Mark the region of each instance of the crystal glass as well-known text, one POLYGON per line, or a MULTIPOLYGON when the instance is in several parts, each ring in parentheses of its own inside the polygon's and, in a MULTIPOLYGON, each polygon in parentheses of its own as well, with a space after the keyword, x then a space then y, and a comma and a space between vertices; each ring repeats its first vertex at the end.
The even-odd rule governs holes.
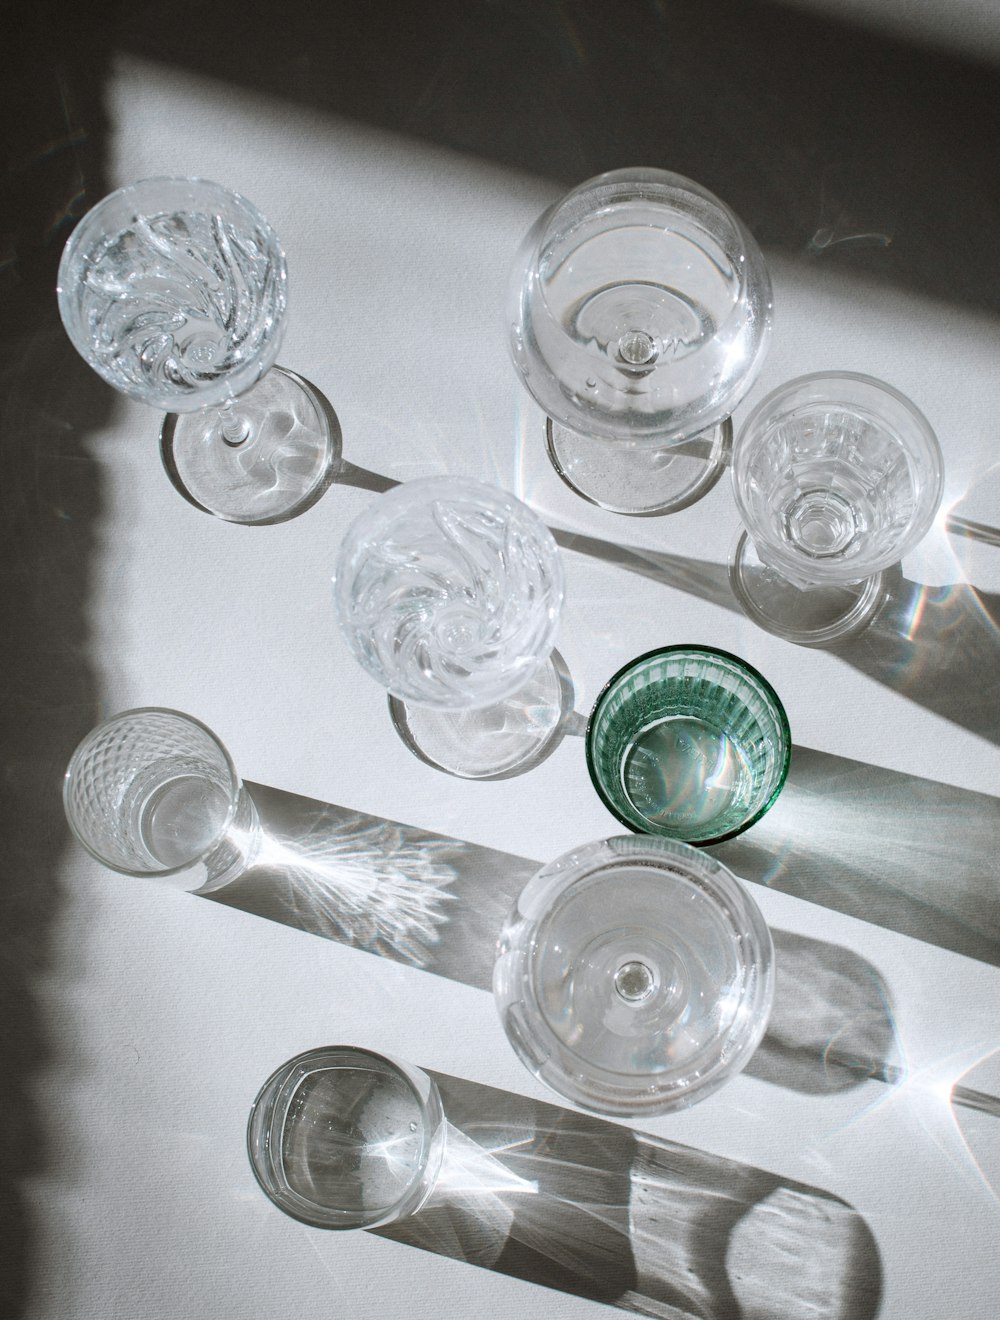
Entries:
POLYGON ((140 708, 118 713, 89 732, 74 751, 64 777, 63 794, 66 817, 77 839, 101 864, 127 875, 171 879, 185 888, 215 889, 235 878, 253 859, 260 840, 258 814, 224 746, 208 728, 189 715, 168 709, 140 708))
POLYGON ((773 947, 763 915, 735 876, 714 859, 674 839, 617 837, 585 845, 548 864, 528 882, 502 928, 494 970, 494 995, 510 1043, 529 1070, 560 1095, 589 1110, 617 1116, 650 1116, 685 1107, 711 1094, 744 1067, 764 1034, 773 996, 773 947))
POLYGON ((552 654, 563 596, 562 566, 554 538, 535 513, 508 492, 461 477, 434 477, 405 483, 380 496, 354 522, 341 543, 334 579, 334 602, 339 625, 357 661, 396 699, 392 706, 397 727, 405 726, 407 742, 430 763, 465 777, 489 777, 531 759, 564 716, 565 690, 559 676, 539 672, 555 669, 552 654), (493 734, 503 733, 502 750, 493 734))
POLYGON ((446 1127, 437 1086, 422 1070, 354 1046, 331 1046, 302 1053, 280 1067, 265 1083, 252 1105, 247 1130, 248 1155, 259 1185, 275 1205, 294 1218, 314 1226, 335 1229, 375 1228, 416 1212, 432 1192, 444 1155, 446 1127))
POLYGON ((633 660, 610 679, 595 702, 586 732, 586 759, 592 782, 607 808, 631 830, 673 838, 699 846, 721 842, 747 829, 773 805, 787 777, 791 751, 791 736, 785 711, 774 689, 753 667, 732 654, 705 646, 683 645, 660 649, 633 660))
POLYGON ((269 223, 249 201, 215 183, 196 178, 153 178, 134 183, 108 195, 85 215, 68 240, 60 264, 57 290, 61 317, 71 341, 90 366, 116 390, 167 413, 161 432, 161 456, 174 484, 199 508, 233 522, 257 524, 281 521, 306 509, 326 488, 340 463, 340 427, 327 401, 302 378, 275 364, 288 301, 285 256, 269 223))
POLYGON ((546 412, 549 455, 560 474, 581 496, 621 513, 653 514, 685 507, 712 487, 726 465, 731 441, 730 413, 757 377, 769 340, 771 321, 770 278, 756 242, 731 210, 699 184, 663 170, 634 168, 605 173, 580 185, 539 218, 524 240, 513 270, 508 303, 509 344, 514 364, 530 394, 546 412))
POLYGON ((751 413, 741 430, 733 455, 733 490, 745 527, 730 562, 732 588, 749 616, 766 629, 796 643, 821 644, 857 634, 875 615, 885 599, 886 573, 928 533, 938 509, 943 491, 943 461, 935 433, 912 402, 890 386, 864 375, 838 372, 802 376, 773 391, 751 413))

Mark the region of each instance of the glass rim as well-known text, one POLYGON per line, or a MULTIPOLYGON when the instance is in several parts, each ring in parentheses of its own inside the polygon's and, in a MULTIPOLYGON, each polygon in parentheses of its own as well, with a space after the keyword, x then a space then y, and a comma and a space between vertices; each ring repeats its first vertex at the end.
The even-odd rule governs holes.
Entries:
POLYGON ((774 687, 756 667, 734 653, 710 645, 680 643, 652 649, 627 662, 605 682, 594 701, 584 733, 586 765, 592 784, 600 799, 615 818, 634 834, 670 839, 697 848, 712 846, 740 835, 758 821, 773 805, 786 781, 791 761, 792 739, 790 726, 784 706, 774 687), (764 803, 740 825, 721 834, 697 841, 680 839, 676 836, 643 829, 621 813, 611 801, 600 782, 596 772, 592 748, 594 727, 602 704, 615 684, 636 667, 648 661, 679 652, 716 657, 730 662, 760 687, 773 705, 783 737, 784 751, 780 773, 772 792, 764 803))
POLYGON ((173 708, 153 706, 145 706, 126 709, 106 718, 91 728, 77 744, 63 775, 62 786, 62 799, 65 817, 73 835, 89 854, 103 866, 119 874, 130 876, 166 877, 180 874, 196 865, 220 843, 231 826, 239 804, 242 780, 229 752, 215 732, 196 717, 173 708), (124 720, 136 716, 150 714, 171 716, 196 727, 208 736, 222 755, 228 771, 232 790, 225 820, 211 840, 189 861, 170 867, 155 868, 139 871, 112 862, 95 850, 79 831, 70 810, 69 799, 70 788, 79 753, 99 733, 124 720))
MULTIPOLYGON (((246 1127, 246 1152, 255 1180, 269 1201, 289 1217, 313 1227, 346 1230, 376 1227, 395 1218, 403 1206, 407 1214, 417 1210, 432 1188, 437 1172, 432 1167, 435 1155, 434 1135, 445 1120, 439 1089, 430 1075, 393 1057, 365 1047, 351 1044, 334 1044, 315 1047, 302 1051, 275 1068, 259 1088, 250 1107, 246 1127), (359 1055, 376 1063, 385 1064, 404 1081, 420 1110, 423 1125, 420 1162, 402 1193, 389 1205, 380 1207, 370 1223, 338 1223, 338 1216, 347 1219, 352 1212, 331 1209, 298 1193, 281 1174, 268 1184, 255 1154, 254 1137, 263 1131, 269 1133, 279 1118, 283 1127, 288 1107, 298 1087, 308 1074, 304 1072, 279 1112, 279 1101, 296 1071, 313 1062, 319 1065, 324 1058, 345 1054, 359 1055), (426 1099, 420 1095, 411 1074, 415 1071, 426 1078, 429 1090, 426 1099), (407 1204, 429 1175, 429 1182, 411 1206, 407 1204), (273 1097, 267 1096, 274 1089, 273 1097)), ((273 1171, 279 1167, 272 1161, 267 1161, 273 1171)))

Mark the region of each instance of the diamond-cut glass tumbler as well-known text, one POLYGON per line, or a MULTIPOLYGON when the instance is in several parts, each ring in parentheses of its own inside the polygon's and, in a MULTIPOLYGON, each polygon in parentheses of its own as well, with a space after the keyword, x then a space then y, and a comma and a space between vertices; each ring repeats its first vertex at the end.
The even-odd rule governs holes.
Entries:
POLYGON ((784 708, 770 684, 751 665, 726 652, 703 646, 673 646, 637 658, 613 676, 598 697, 589 720, 586 737, 587 765, 596 790, 610 811, 630 829, 704 846, 739 834, 761 817, 775 801, 787 775, 791 750, 790 730, 784 708))
POLYGON ((416 1212, 432 1192, 441 1167, 445 1146, 446 1125, 437 1086, 422 1070, 362 1048, 350 1046, 331 1046, 308 1051, 283 1064, 264 1084, 252 1106, 247 1129, 248 1158, 260 1186, 273 1203, 290 1216, 313 1226, 334 1229, 365 1229, 387 1224, 416 1212))
POLYGON ((207 890, 226 884, 250 864, 259 844, 260 828, 257 812, 224 746, 210 730, 189 715, 168 709, 141 708, 117 714, 88 733, 75 750, 65 774, 63 794, 67 819, 78 840, 103 865, 129 875, 173 880, 182 888, 207 890))

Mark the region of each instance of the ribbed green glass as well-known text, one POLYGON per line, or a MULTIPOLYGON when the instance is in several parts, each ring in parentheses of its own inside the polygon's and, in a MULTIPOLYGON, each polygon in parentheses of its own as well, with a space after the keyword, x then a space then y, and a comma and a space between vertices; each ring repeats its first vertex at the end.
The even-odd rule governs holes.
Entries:
POLYGON ((660 835, 699 845, 719 842, 748 828, 773 804, 787 776, 792 741, 786 714, 773 688, 753 667, 728 652, 701 646, 672 646, 643 655, 627 665, 608 682, 593 708, 586 735, 587 764, 594 786, 610 811, 632 831, 660 835))

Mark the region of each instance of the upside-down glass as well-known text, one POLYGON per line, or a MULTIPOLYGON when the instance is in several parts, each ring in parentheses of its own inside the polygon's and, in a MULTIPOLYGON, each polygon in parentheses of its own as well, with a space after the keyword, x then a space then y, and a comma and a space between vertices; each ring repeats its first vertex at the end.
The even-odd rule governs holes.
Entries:
POLYGON ((818 645, 852 636, 869 623, 886 599, 885 573, 921 540, 933 523, 943 492, 943 459, 932 426, 909 399, 887 384, 860 374, 835 372, 803 376, 778 387, 755 408, 742 427, 733 455, 733 488, 744 526, 730 562, 730 579, 745 612, 763 628, 796 643, 818 645))
POLYGON ((586 760, 592 781, 605 806, 630 830, 669 837, 699 846, 718 843, 747 829, 773 805, 786 779, 791 756, 791 736, 784 708, 773 688, 756 669, 730 653, 706 646, 682 645, 663 648, 634 659, 609 680, 595 702, 586 731, 586 760))
POLYGON ((133 183, 108 195, 85 215, 67 241, 60 264, 57 290, 61 317, 70 339, 88 364, 116 390, 168 413, 161 430, 161 456, 174 485, 197 507, 229 521, 251 524, 279 522, 305 510, 323 493, 336 471, 341 451, 340 425, 324 397, 300 377, 275 364, 287 306, 286 259, 271 225, 249 201, 215 183, 197 178, 152 178, 133 183))
POLYGON ((208 728, 189 715, 163 708, 138 708, 119 713, 92 729, 75 749, 64 777, 63 796, 66 817, 77 839, 101 864, 127 875, 169 880, 186 889, 212 890, 230 882, 253 861, 261 837, 257 812, 224 746, 208 728))
POLYGON ((685 1107, 708 1096, 745 1066, 764 1034, 773 996, 773 950, 770 934, 757 905, 732 873, 711 857, 675 840, 618 836, 581 847, 548 864, 528 882, 502 928, 494 970, 494 996, 508 1039, 526 1067, 559 1094, 586 1109, 617 1116, 652 1116, 685 1107))
POLYGON ((430 764, 466 778, 495 778, 537 761, 541 749, 551 749, 571 709, 572 693, 552 654, 564 590, 561 562, 553 536, 534 512, 508 492, 464 477, 433 477, 407 482, 378 497, 350 526, 340 546, 334 579, 334 602, 339 625, 356 659, 390 694, 390 714, 408 746, 430 764))
POLYGON ((657 169, 631 168, 603 174, 580 185, 539 218, 522 243, 512 274, 507 312, 509 350, 525 387, 546 413, 549 455, 559 475, 580 495, 612 511, 641 515, 676 511, 704 495, 721 475, 731 448, 730 414, 756 378, 766 352, 771 326, 771 282, 757 243, 732 211, 703 187, 681 176, 657 169))
POLYGON ((419 1069, 359 1047, 331 1046, 304 1052, 284 1064, 264 1083, 251 1108, 247 1131, 248 1155, 257 1181, 269 1199, 289 1216, 316 1227, 343 1229, 375 1228, 415 1213, 431 1193, 441 1167, 446 1141, 446 1126, 438 1090, 433 1080, 419 1069))

